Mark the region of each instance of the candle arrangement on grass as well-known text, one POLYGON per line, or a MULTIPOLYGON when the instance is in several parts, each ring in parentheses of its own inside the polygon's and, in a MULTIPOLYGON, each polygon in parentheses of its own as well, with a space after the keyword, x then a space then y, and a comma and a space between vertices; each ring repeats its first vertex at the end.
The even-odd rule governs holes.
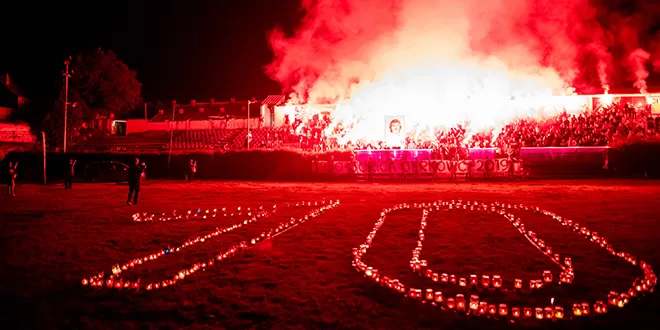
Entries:
MULTIPOLYGON (((175 247, 167 247, 157 252, 130 260, 122 264, 117 264, 112 267, 109 275, 104 272, 80 280, 83 286, 89 286, 97 288, 145 290, 154 290, 169 287, 189 277, 200 270, 208 268, 239 253, 277 236, 323 213, 340 205, 339 200, 330 200, 327 204, 324 200, 320 202, 314 202, 315 207, 304 216, 297 218, 292 218, 288 221, 281 222, 278 226, 274 227, 247 241, 240 242, 217 254, 209 260, 201 261, 173 273, 170 278, 163 280, 146 283, 141 282, 140 280, 130 281, 122 279, 121 275, 125 272, 136 268, 148 262, 154 261, 166 255, 178 252, 197 244, 207 242, 221 235, 251 224, 274 214, 278 206, 273 206, 272 211, 264 211, 262 206, 258 212, 252 213, 246 208, 247 219, 228 226, 222 229, 216 228, 216 230, 203 235, 192 238, 175 247)), ((302 202, 299 207, 312 206, 311 202, 302 202)), ((156 215, 142 215, 148 218, 156 219, 156 215)))
POLYGON ((629 253, 618 251, 602 236, 573 221, 546 210, 521 204, 482 203, 458 200, 446 201, 439 200, 431 203, 400 204, 383 210, 363 244, 353 250, 352 266, 367 278, 406 297, 434 305, 446 310, 474 315, 513 320, 521 319, 554 320, 562 320, 590 315, 590 307, 597 314, 608 313, 608 305, 619 308, 624 307, 634 297, 640 297, 652 292, 657 282, 657 277, 648 263, 640 261, 629 253), (521 219, 512 214, 513 210, 528 211, 546 216, 597 245, 608 253, 621 258, 627 262, 642 269, 644 276, 634 280, 631 287, 625 292, 609 292, 606 301, 586 302, 575 303, 571 306, 562 306, 551 299, 551 306, 516 306, 511 308, 503 303, 496 304, 484 301, 477 294, 468 294, 469 300, 466 305, 464 294, 458 294, 454 297, 443 299, 443 292, 431 288, 424 290, 427 294, 422 298, 421 289, 408 288, 397 279, 388 277, 363 261, 377 234, 383 225, 389 213, 397 210, 419 209, 422 213, 416 246, 413 250, 409 265, 412 271, 442 285, 455 285, 462 289, 470 288, 480 290, 508 290, 508 285, 515 292, 528 289, 533 291, 554 283, 571 284, 575 279, 574 264, 569 256, 563 259, 534 232, 527 230, 521 219), (501 216, 509 222, 534 247, 558 267, 559 273, 556 278, 550 270, 542 271, 538 279, 530 280, 528 286, 523 285, 523 279, 517 278, 506 281, 496 274, 470 274, 467 278, 457 274, 440 273, 432 269, 428 262, 422 258, 423 246, 429 213, 438 210, 457 211, 484 212, 501 216), (571 315, 565 314, 565 310, 571 312, 571 315))

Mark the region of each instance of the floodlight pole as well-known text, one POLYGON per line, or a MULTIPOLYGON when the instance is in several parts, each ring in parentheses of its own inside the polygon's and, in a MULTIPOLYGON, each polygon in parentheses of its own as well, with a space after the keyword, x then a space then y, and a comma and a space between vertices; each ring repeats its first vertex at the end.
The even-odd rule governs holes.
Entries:
POLYGON ((250 123, 250 105, 255 102, 251 100, 248 100, 247 111, 247 132, 248 130, 247 139, 247 148, 249 151, 250 147, 251 138, 250 123))
POLYGON ((175 114, 176 102, 174 99, 172 102, 172 120, 170 123, 170 139, 168 155, 168 172, 170 171, 171 157, 172 148, 173 140, 173 131, 174 127, 173 126, 175 123, 175 114))
POLYGON ((248 137, 247 135, 248 140, 248 144, 247 146, 249 151, 250 149, 250 141, 252 138, 252 136, 250 134, 250 104, 252 104, 252 101, 248 100, 248 137))
POLYGON ((68 84, 70 75, 69 72, 70 58, 66 60, 65 59, 64 63, 66 67, 66 71, 63 74, 65 78, 65 92, 64 115, 64 133, 63 152, 66 153, 67 151, 67 132, 68 104, 69 106, 68 97, 68 84))

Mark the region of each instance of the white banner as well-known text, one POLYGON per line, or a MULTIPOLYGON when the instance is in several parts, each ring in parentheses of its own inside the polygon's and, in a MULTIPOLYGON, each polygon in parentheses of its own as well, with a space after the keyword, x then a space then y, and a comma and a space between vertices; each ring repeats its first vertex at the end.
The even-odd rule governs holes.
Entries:
POLYGON ((388 146, 392 147, 395 146, 402 146, 405 139, 405 122, 403 116, 385 116, 385 140, 388 146))

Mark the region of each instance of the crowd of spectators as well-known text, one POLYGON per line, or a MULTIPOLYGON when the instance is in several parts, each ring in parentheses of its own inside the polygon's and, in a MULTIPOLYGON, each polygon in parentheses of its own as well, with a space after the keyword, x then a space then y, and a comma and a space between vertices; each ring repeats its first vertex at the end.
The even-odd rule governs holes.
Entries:
MULTIPOLYGON (((432 132, 423 131, 408 135, 399 148, 410 149, 433 149, 435 157, 441 159, 467 158, 467 148, 496 148, 496 153, 501 156, 516 156, 521 147, 562 147, 585 146, 604 146, 629 139, 656 136, 660 133, 660 118, 651 116, 651 106, 636 106, 615 103, 607 107, 602 107, 594 110, 571 114, 565 112, 555 116, 542 118, 518 118, 505 125, 498 130, 490 129, 475 132, 471 131, 469 123, 463 123, 447 129, 437 129, 432 132)), ((284 126, 277 128, 270 128, 267 133, 256 133, 260 138, 251 145, 263 148, 293 148, 311 152, 322 152, 347 149, 370 149, 374 150, 391 148, 383 141, 369 141, 359 140, 341 144, 337 141, 350 129, 337 125, 330 134, 326 134, 331 123, 331 117, 327 114, 315 116, 304 123, 300 120, 286 121, 284 126)))

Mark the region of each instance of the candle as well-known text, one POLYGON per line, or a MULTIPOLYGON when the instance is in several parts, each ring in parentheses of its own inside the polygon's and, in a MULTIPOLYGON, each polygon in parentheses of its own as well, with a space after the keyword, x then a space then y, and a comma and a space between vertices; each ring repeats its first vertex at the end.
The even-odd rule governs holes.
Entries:
POLYGON ((520 317, 520 308, 516 307, 513 307, 512 309, 512 313, 513 317, 518 318, 520 317))
POLYGON ((574 303, 573 306, 572 310, 574 315, 577 316, 581 316, 582 314, 582 305, 579 303, 574 303))
POLYGON ((582 314, 585 315, 589 315, 590 313, 590 304, 586 302, 582 303, 582 314))
POLYGON ((454 298, 448 298, 446 304, 449 309, 454 309, 456 305, 455 306, 455 302, 454 298))
POLYGON ((508 313, 508 308, 506 304, 499 304, 499 315, 502 316, 506 316, 508 313))
POLYGON ((547 270, 543 272, 543 280, 545 283, 549 283, 552 282, 552 278, 553 278, 551 271, 547 270))
POLYGON ((564 312, 563 307, 559 306, 555 306, 554 309, 554 315, 556 319, 563 319, 564 315, 564 312))
POLYGON ((488 304, 488 313, 492 315, 495 315, 497 312, 496 306, 494 304, 490 304, 489 306, 488 304))
POLYGON ((457 294, 456 297, 455 301, 456 303, 456 307, 458 311, 465 311, 466 307, 466 302, 465 298, 463 294, 457 294))
POLYGON ((597 301, 594 305, 594 311, 598 314, 602 314, 607 313, 608 308, 606 304, 605 303, 601 301, 597 301))
POLYGON ((488 307, 487 302, 482 301, 480 302, 479 303, 478 314, 481 315, 485 315, 487 313, 488 307))
POLYGON ((544 314, 543 312, 543 308, 538 307, 536 308, 535 309, 535 315, 536 319, 540 320, 543 319, 544 314))
POLYGON ((523 310, 523 314, 525 318, 531 318, 532 316, 532 309, 528 307, 524 307, 523 310))
POLYGON ((610 291, 609 295, 608 293, 608 303, 612 305, 617 306, 619 301, 619 294, 613 291, 610 291))
POLYGON ((429 300, 434 300, 434 293, 433 289, 426 289, 426 299, 429 300))
POLYGON ((470 297, 469 306, 470 310, 476 311, 479 307, 479 296, 477 295, 471 295, 470 297))
POLYGON ((545 317, 548 319, 552 319, 554 315, 554 311, 552 307, 545 307, 544 309, 545 313, 545 317))
POLYGON ((408 296, 411 298, 415 298, 416 294, 415 291, 417 289, 413 288, 409 288, 409 291, 408 296))
POLYGON ((447 273, 442 273, 441 276, 441 282, 446 283, 448 282, 449 277, 447 273))
POLYGON ((455 284, 456 284, 456 276, 452 274, 451 276, 450 274, 450 283, 455 284))
POLYGON ((492 283, 493 287, 498 289, 501 288, 502 284, 502 280, 500 276, 498 275, 494 275, 492 279, 492 283))
POLYGON ((514 285, 515 289, 519 289, 518 290, 522 289, 522 283, 523 283, 521 279, 515 279, 514 281, 514 285))
POLYGON ((438 282, 439 280, 439 274, 437 273, 433 273, 432 275, 432 279, 434 282, 438 282))
POLYGON ((488 288, 490 285, 490 277, 487 275, 483 275, 482 278, 482 285, 484 288, 488 288))
POLYGON ((478 279, 477 275, 473 275, 475 274, 471 275, 470 274, 469 282, 470 280, 470 285, 474 287, 478 285, 478 279))
POLYGON ((459 281, 459 286, 464 287, 467 285, 467 282, 465 278, 460 278, 459 281))
POLYGON ((441 303, 443 301, 443 297, 442 292, 438 291, 436 291, 435 294, 435 302, 437 303, 441 303))

